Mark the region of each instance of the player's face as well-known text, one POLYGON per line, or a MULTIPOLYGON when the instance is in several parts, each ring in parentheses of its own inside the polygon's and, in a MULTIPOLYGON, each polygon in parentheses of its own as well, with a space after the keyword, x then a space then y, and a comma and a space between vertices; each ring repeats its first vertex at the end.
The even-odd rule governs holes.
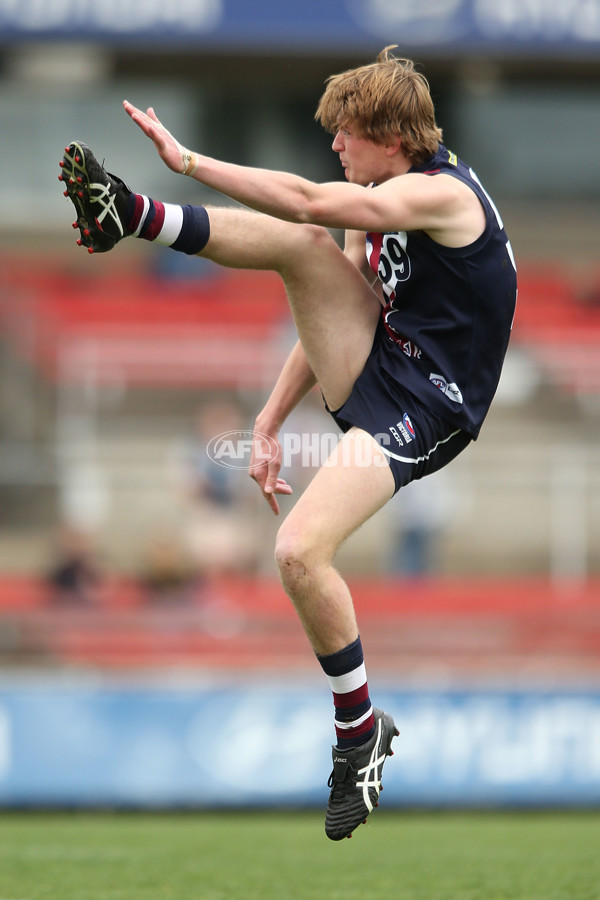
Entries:
POLYGON ((390 177, 388 170, 389 160, 384 147, 358 135, 350 122, 339 128, 334 138, 332 146, 333 151, 339 154, 340 161, 345 171, 346 179, 350 182, 367 186, 374 181, 380 183, 390 177))

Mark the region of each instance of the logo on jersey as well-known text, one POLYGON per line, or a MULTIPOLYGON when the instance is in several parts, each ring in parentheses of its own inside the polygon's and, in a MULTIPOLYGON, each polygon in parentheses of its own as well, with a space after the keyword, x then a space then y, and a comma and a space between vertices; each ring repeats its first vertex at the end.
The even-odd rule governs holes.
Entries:
POLYGON ((400 334, 389 321, 391 314, 397 312, 390 300, 384 311, 384 325, 389 338, 400 347, 404 354, 411 358, 420 359, 422 355, 421 349, 412 341, 400 334))
POLYGON ((411 358, 420 359, 422 355, 421 349, 413 342, 407 339, 401 339, 400 344, 401 348, 404 353, 411 358))
POLYGON ((461 391, 455 383, 449 383, 442 375, 431 373, 429 377, 430 382, 440 390, 451 400, 456 403, 461 404, 463 403, 463 399, 461 391))

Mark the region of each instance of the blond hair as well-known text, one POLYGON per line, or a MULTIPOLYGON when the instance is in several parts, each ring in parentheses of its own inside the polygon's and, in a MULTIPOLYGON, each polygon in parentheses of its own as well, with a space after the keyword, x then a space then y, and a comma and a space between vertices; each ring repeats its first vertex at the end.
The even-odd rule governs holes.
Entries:
POLYGON ((435 152, 442 137, 442 130, 436 125, 434 108, 427 79, 416 70, 412 60, 396 57, 391 53, 398 45, 391 45, 383 49, 375 62, 329 77, 315 115, 316 120, 330 133, 335 133, 350 121, 361 137, 382 145, 392 136, 401 136, 404 153, 413 163, 421 163, 435 152))

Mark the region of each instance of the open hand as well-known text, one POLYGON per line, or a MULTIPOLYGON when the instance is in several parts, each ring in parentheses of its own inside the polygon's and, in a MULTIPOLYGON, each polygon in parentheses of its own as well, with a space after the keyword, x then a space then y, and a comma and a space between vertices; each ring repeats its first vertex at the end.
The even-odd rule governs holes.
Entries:
POLYGON ((185 173, 190 161, 191 155, 189 151, 179 143, 160 121, 151 107, 144 113, 126 100, 122 102, 125 110, 131 118, 153 142, 161 158, 170 169, 179 174, 185 173))

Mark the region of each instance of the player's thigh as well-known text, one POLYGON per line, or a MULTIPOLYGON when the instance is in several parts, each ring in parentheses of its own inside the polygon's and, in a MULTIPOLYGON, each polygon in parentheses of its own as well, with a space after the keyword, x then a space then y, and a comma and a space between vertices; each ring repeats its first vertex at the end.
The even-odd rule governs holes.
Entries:
POLYGON ((329 408, 334 409, 342 405, 348 397, 356 379, 363 369, 372 347, 376 329, 381 313, 381 303, 376 293, 355 265, 344 254, 328 233, 321 229, 314 229, 305 236, 303 262, 293 266, 283 273, 291 309, 299 336, 310 364, 316 376, 329 408))
POLYGON ((285 222, 263 214, 232 208, 211 208, 209 212, 211 231, 209 242, 201 255, 227 267, 276 270, 283 279, 296 327, 307 358, 330 408, 338 408, 345 402, 370 353, 381 306, 379 298, 358 269, 345 255, 327 230, 319 226, 285 222))
POLYGON ((307 562, 330 562, 338 548, 350 535, 382 507, 394 494, 395 485, 388 459, 372 436, 360 429, 353 427, 342 438, 297 502, 280 529, 277 545, 277 554, 280 561, 287 556, 305 558, 307 562))

